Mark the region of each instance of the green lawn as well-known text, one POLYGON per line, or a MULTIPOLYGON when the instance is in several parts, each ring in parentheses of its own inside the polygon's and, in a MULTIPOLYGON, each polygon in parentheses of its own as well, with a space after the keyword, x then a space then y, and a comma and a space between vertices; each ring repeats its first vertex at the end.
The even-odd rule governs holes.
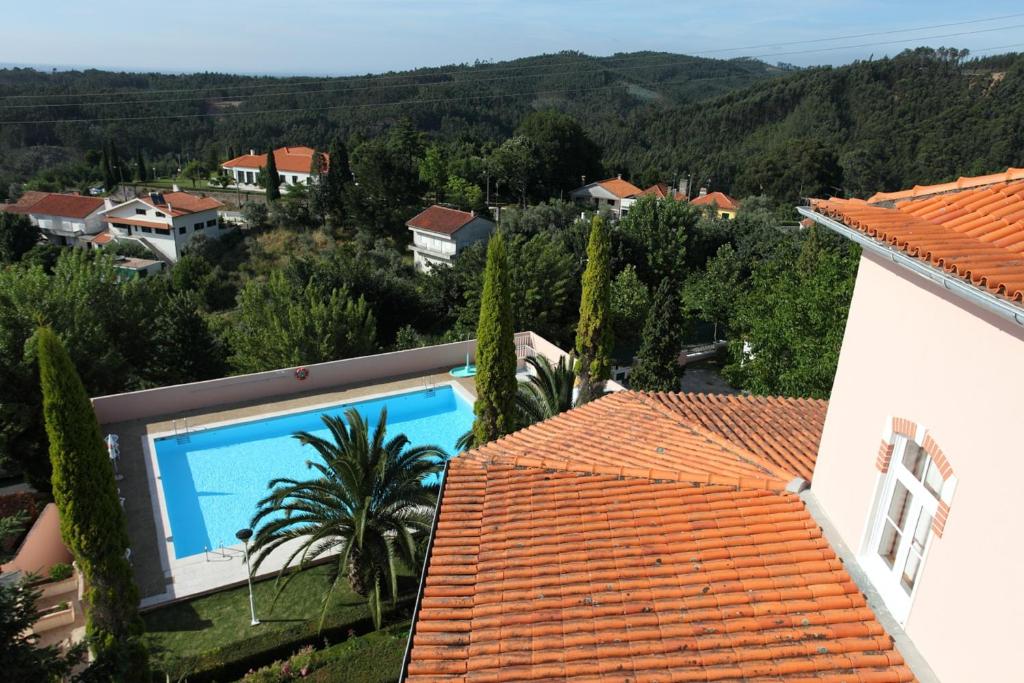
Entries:
MULTIPOLYGON (((298 574, 274 603, 276 588, 272 579, 257 583, 254 588, 258 616, 262 624, 251 627, 246 587, 225 591, 151 611, 143 615, 146 627, 145 642, 150 651, 154 667, 173 676, 192 671, 203 671, 229 660, 233 661, 316 636, 322 607, 321 599, 328 587, 327 566, 319 566, 298 574)), ((325 631, 341 629, 346 633, 350 625, 365 632, 369 613, 364 599, 350 590, 343 582, 335 591, 323 626, 325 631)), ((403 592, 410 593, 414 588, 410 577, 403 592)))
POLYGON ((316 654, 314 660, 317 666, 305 680, 317 683, 344 681, 351 683, 394 683, 399 677, 411 622, 406 621, 390 627, 324 649, 316 654))

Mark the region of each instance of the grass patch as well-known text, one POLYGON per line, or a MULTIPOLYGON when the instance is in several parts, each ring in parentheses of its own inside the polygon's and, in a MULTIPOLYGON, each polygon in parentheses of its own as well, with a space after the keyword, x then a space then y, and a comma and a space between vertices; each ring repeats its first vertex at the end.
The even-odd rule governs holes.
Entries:
MULTIPOLYGON (((254 665, 259 666, 288 654, 289 648, 296 649, 306 642, 317 642, 322 597, 328 589, 328 568, 320 565, 297 575, 271 608, 277 590, 273 579, 262 581, 254 585, 257 614, 261 622, 260 626, 250 627, 248 592, 244 586, 147 612, 143 616, 146 628, 144 640, 150 651, 154 668, 176 678, 185 674, 222 673, 244 664, 243 672, 254 665)), ((321 635, 334 643, 350 633, 364 633, 372 629, 366 601, 343 583, 334 591, 321 635)), ((402 594, 410 596, 400 603, 408 610, 415 587, 412 577, 407 577, 402 594)), ((217 675, 218 680, 226 680, 227 676, 217 675)), ((204 676, 195 676, 189 680, 199 680, 204 676)))

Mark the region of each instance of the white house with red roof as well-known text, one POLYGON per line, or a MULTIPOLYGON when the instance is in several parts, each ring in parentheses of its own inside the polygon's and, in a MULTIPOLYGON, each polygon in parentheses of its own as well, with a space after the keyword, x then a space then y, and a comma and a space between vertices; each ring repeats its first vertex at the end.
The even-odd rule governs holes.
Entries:
POLYGON ((12 212, 26 214, 33 225, 37 226, 49 242, 62 246, 86 246, 90 237, 103 231, 105 227, 101 215, 104 205, 104 199, 73 194, 47 193, 35 193, 29 201, 16 203, 12 212))
POLYGON ((108 233, 115 240, 134 240, 144 245, 162 259, 172 263, 180 258, 184 249, 197 234, 212 239, 219 238, 223 232, 218 213, 223 204, 215 199, 175 190, 169 193, 153 193, 142 195, 117 205, 112 205, 102 211, 102 220, 110 226, 108 233))
POLYGON ((700 188, 698 196, 690 201, 691 205, 701 207, 708 207, 714 211, 716 217, 727 220, 735 219, 739 206, 739 202, 726 194, 719 191, 708 192, 706 188, 700 188))
MULTIPOLYGON (((313 156, 316 152, 313 148, 302 146, 297 147, 283 147, 275 149, 273 153, 282 191, 286 192, 290 186, 308 183, 311 175, 313 156)), ((222 168, 233 178, 240 189, 260 191, 266 189, 259 186, 258 179, 260 171, 267 166, 267 154, 256 154, 254 149, 248 153, 222 163, 222 168)), ((329 164, 329 154, 322 153, 325 164, 329 164)))
POLYGON ((473 211, 467 212, 437 205, 433 205, 409 220, 406 224, 413 234, 413 242, 409 248, 414 253, 414 265, 418 271, 425 272, 438 265, 450 265, 458 253, 470 245, 488 238, 496 228, 495 223, 478 215, 473 211))
POLYGON ((606 208, 614 215, 618 217, 626 214, 633 198, 642 194, 644 190, 621 178, 621 174, 615 178, 611 178, 590 183, 576 189, 570 193, 570 199, 575 202, 596 209, 606 208))

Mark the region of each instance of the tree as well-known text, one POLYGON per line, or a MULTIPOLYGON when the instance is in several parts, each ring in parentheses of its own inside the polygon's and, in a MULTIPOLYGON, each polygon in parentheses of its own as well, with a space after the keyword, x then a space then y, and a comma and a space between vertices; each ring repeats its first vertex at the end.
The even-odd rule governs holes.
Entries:
POLYGON ((268 150, 266 157, 267 161, 262 170, 264 178, 266 194, 266 198, 268 202, 273 202, 280 198, 281 194, 280 189, 280 185, 281 179, 276 167, 276 161, 273 148, 268 150))
POLYGON ((458 176, 450 176, 445 185, 443 194, 447 202, 464 211, 471 210, 481 212, 485 209, 484 194, 478 185, 458 176))
POLYGON ((620 365, 630 365, 641 341, 641 334, 650 306, 650 292, 638 276, 634 266, 628 263, 612 282, 611 288, 610 305, 613 334, 615 345, 614 357, 618 360, 620 365))
POLYGON ((108 193, 115 187, 116 181, 112 165, 110 150, 111 146, 109 142, 104 144, 101 152, 100 169, 103 178, 104 188, 108 193))
POLYGON ((407 122, 400 122, 392 127, 387 134, 364 142, 355 148, 351 157, 352 170, 358 183, 349 193, 349 209, 359 225, 359 229, 373 239, 380 237, 404 238, 408 231, 404 224, 422 205, 422 185, 419 179, 419 160, 423 152, 422 135, 407 122))
POLYGON ((719 328, 727 324, 731 317, 737 300, 742 289, 741 276, 742 265, 732 244, 725 244, 719 248, 715 256, 708 260, 705 270, 689 280, 683 287, 682 298, 685 306, 699 315, 702 320, 714 324, 714 340, 719 339, 719 328))
POLYGON ((441 201, 442 191, 448 181, 447 165, 441 147, 435 143, 426 148, 423 158, 419 164, 419 179, 433 192, 435 203, 441 201))
POLYGON ((349 162, 349 156, 346 144, 341 139, 336 139, 329 151, 329 163, 326 178, 324 197, 328 216, 334 224, 340 225, 344 222, 346 214, 346 198, 349 193, 352 182, 352 172, 349 162))
POLYGON ((678 360, 683 344, 683 323, 677 294, 678 286, 667 277, 656 290, 643 330, 641 347, 629 377, 630 387, 637 390, 650 391, 678 391, 683 369, 678 360))
POLYGON ((297 284, 276 269, 265 283, 251 279, 240 293, 236 319, 229 335, 232 351, 230 363, 238 372, 254 372, 333 360, 372 353, 375 349, 375 318, 363 298, 353 299, 346 290, 337 288, 330 289, 311 282, 304 285, 297 284))
POLYGON ((202 300, 199 294, 193 291, 181 291, 174 293, 169 293, 160 298, 152 328, 151 351, 152 361, 147 369, 147 379, 158 385, 178 384, 222 377, 227 372, 226 355, 220 340, 212 333, 206 319, 201 312, 202 300))
POLYGON ((87 632, 100 669, 108 671, 115 680, 148 681, 147 655, 138 638, 144 628, 137 611, 138 593, 126 554, 129 544, 125 516, 119 502, 114 474, 89 398, 72 362, 59 337, 48 327, 37 330, 36 339, 44 417, 53 471, 52 490, 60 515, 62 537, 75 559, 88 587, 86 595, 87 632))
POLYGON ((27 216, 15 214, 0 212, 0 264, 16 262, 38 242, 40 235, 38 229, 33 226, 27 216))
POLYGON ((730 344, 730 361, 723 373, 730 382, 754 393, 827 398, 831 392, 858 265, 858 249, 850 245, 828 241, 814 227, 801 235, 802 244, 792 246, 785 257, 761 262, 755 267, 748 290, 737 302, 734 324, 736 337, 730 344))
POLYGON ((610 256, 610 238, 601 216, 593 216, 587 252, 587 264, 583 275, 579 322, 577 327, 575 347, 577 356, 576 371, 579 377, 580 402, 584 403, 602 394, 604 383, 610 376, 610 363, 613 343, 610 305, 611 285, 610 256))
POLYGON ((321 152, 314 151, 311 161, 310 178, 307 190, 308 194, 309 212, 318 225, 323 225, 330 207, 330 200, 328 194, 330 189, 327 182, 327 178, 329 173, 325 156, 321 152))
POLYGON ((193 188, 196 188, 198 180, 204 178, 207 173, 198 160, 191 160, 186 164, 181 173, 182 176, 191 180, 193 188))
POLYGON ((700 211, 684 202, 669 199, 661 200, 649 196, 642 197, 635 202, 627 215, 619 223, 618 235, 621 241, 622 256, 636 267, 641 278, 650 289, 656 288, 666 277, 677 277, 685 268, 686 247, 688 235, 695 227, 700 217, 700 211))
POLYGON ((422 559, 418 549, 430 530, 439 487, 435 480, 448 456, 440 447, 427 445, 409 447, 409 439, 403 434, 387 439, 387 408, 383 408, 374 431, 354 407, 346 410, 344 420, 337 416, 322 415, 330 440, 302 431, 293 436, 304 445, 312 446, 320 458, 306 463, 318 475, 312 480, 276 479, 269 481, 270 495, 261 500, 251 523, 255 529, 251 573, 255 573, 275 549, 295 539, 301 539, 280 571, 280 577, 299 559, 295 572, 303 570, 320 557, 334 552, 331 588, 324 593, 321 626, 334 589, 345 579, 356 593, 367 598, 375 627, 379 629, 383 621, 382 584, 388 584, 393 604, 398 597, 397 566, 400 562, 416 572, 422 559))
POLYGON ((516 367, 517 363, 515 348, 507 254, 503 235, 498 231, 490 239, 487 250, 487 263, 485 268, 477 334, 476 363, 477 368, 476 383, 477 398, 474 407, 475 419, 473 433, 476 445, 482 445, 514 430, 515 426, 516 367))
MULTIPOLYGON (((84 655, 84 643, 79 643, 63 656, 57 646, 40 646, 40 636, 31 630, 41 614, 36 605, 41 595, 40 591, 31 587, 27 580, 0 582, 0 666, 6 679, 12 681, 35 681, 56 683, 63 680, 84 655)), ((24 520, 13 517, 0 518, 0 547, 21 529, 24 520)))
POLYGON ((533 371, 526 382, 518 383, 516 401, 521 427, 529 426, 571 409, 579 403, 573 398, 576 380, 576 374, 573 369, 575 364, 572 358, 561 357, 556 364, 552 365, 549 359, 543 356, 527 357, 526 362, 533 371))
POLYGON ((142 150, 143 149, 139 148, 136 155, 135 170, 134 177, 137 182, 146 182, 148 179, 148 171, 142 150))
POLYGON ((518 198, 521 206, 526 206, 528 190, 537 180, 536 176, 539 165, 535 146, 532 141, 524 136, 517 136, 507 140, 494 150, 488 159, 487 164, 491 172, 498 182, 509 188, 518 198))
POLYGON ((517 133, 529 139, 535 147, 539 160, 538 181, 550 197, 579 187, 582 175, 597 180, 602 172, 601 149, 584 131, 577 121, 568 115, 552 110, 529 113, 518 126, 517 133))

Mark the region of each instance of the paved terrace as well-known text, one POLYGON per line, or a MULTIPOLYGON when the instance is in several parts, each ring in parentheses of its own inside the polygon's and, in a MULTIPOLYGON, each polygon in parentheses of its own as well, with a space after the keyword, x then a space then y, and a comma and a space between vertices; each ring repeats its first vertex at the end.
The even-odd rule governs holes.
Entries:
MULTIPOLYGON (((104 434, 115 433, 120 437, 119 488, 124 501, 132 550, 131 556, 143 608, 245 582, 241 544, 178 560, 169 556, 154 473, 149 470, 148 443, 151 436, 184 429, 185 421, 192 430, 208 425, 338 403, 453 383, 475 398, 474 379, 455 379, 447 371, 465 362, 466 354, 475 355, 475 340, 309 366, 309 380, 296 382, 293 368, 93 399, 93 403, 104 434)), ((565 353, 531 332, 516 334, 517 354, 521 360, 530 355, 545 355, 553 361, 565 353)), ((272 556, 261 570, 261 575, 275 573, 280 565, 272 556)))

